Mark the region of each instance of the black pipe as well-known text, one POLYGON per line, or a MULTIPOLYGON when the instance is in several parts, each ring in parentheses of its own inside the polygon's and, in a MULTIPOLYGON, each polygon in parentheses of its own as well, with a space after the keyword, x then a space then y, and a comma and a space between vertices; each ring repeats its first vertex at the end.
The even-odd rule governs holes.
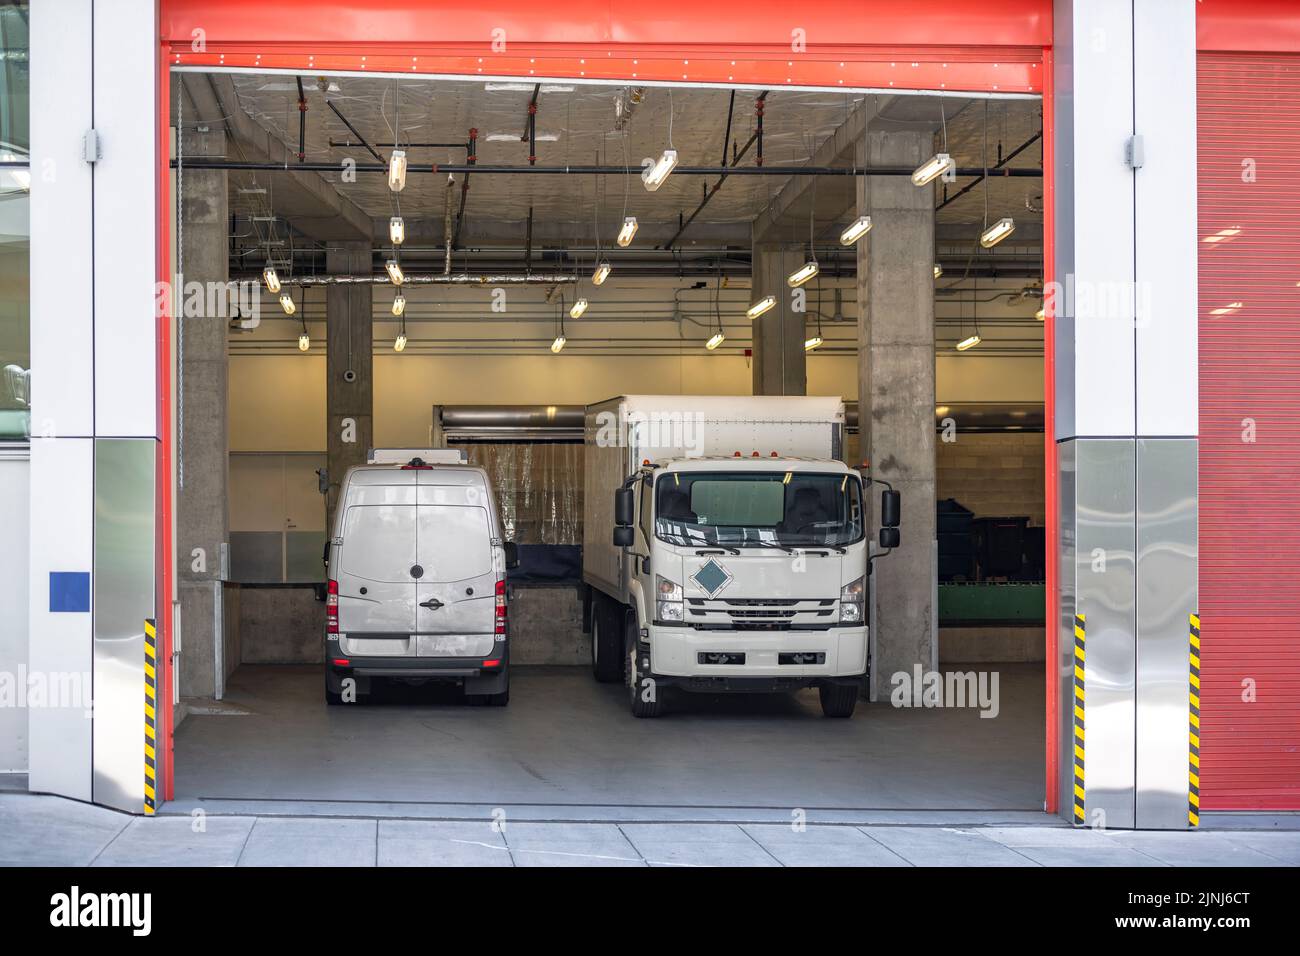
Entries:
POLYGON ((756 100, 755 108, 756 112, 756 124, 757 146, 756 162, 758 167, 762 167, 764 161, 763 140, 765 93, 756 100))
MULTIPOLYGON (((671 248, 684 231, 695 220, 718 190, 727 177, 728 172, 724 171, 711 189, 707 191, 704 197, 693 213, 680 227, 673 237, 661 247, 667 249, 671 248)), ((748 151, 758 138, 758 133, 754 132, 743 148, 737 154, 733 143, 733 157, 731 166, 735 166, 748 151)), ((758 99, 762 101, 767 95, 767 91, 763 91, 758 99)), ((724 144, 724 169, 727 167, 724 144)))
MULTIPOLYGON (((730 176, 738 175, 809 176, 911 176, 914 167, 894 166, 867 167, 789 166, 720 167, 714 166, 677 166, 672 175, 730 176)), ((490 166, 459 164, 407 164, 410 172, 461 174, 472 172, 478 174, 628 175, 640 176, 642 167, 620 166, 490 166)), ((250 162, 186 158, 171 161, 171 168, 219 170, 283 170, 284 164, 272 162, 250 162)), ((1000 171, 1001 176, 1009 178, 1043 178, 1042 168, 1005 168, 1000 171)), ((377 164, 355 164, 355 172, 388 173, 388 163, 382 162, 377 164)), ((305 171, 334 172, 339 168, 337 163, 305 163, 302 167, 305 171)), ((954 174, 963 177, 978 177, 983 175, 983 167, 961 167, 954 174)))
MULTIPOLYGON (((465 143, 445 142, 412 142, 400 144, 385 142, 377 142, 372 145, 378 148, 402 148, 406 149, 415 148, 442 148, 463 149, 467 148, 465 143)), ((349 141, 339 142, 332 140, 328 143, 331 148, 348 148, 363 144, 353 143, 349 141)))
MULTIPOLYGON (((968 184, 950 197, 945 196, 944 200, 936 206, 936 211, 943 208, 970 191, 986 179, 987 173, 981 172, 979 178, 968 184)), ((998 169, 1009 162, 1039 139, 1042 135, 1041 130, 1014 150, 998 163, 993 169, 998 169)))
POLYGON ((529 206, 525 242, 525 272, 531 272, 533 229, 534 220, 533 207, 529 206))
POLYGON ((297 78, 297 87, 299 96, 298 101, 298 107, 300 112, 299 135, 299 146, 297 156, 299 164, 305 162, 305 129, 306 115, 308 107, 302 82, 300 77, 297 78))
POLYGON ((526 136, 529 143, 529 166, 535 166, 536 158, 536 124, 537 102, 540 89, 540 83, 535 84, 529 104, 526 136))
POLYGON ((724 142, 722 150, 721 165, 726 166, 728 163, 728 148, 730 141, 736 91, 733 89, 730 94, 727 119, 724 136, 724 142))
MULTIPOLYGON (((470 174, 466 173, 463 177, 459 208, 451 244, 453 249, 457 247, 465 210, 470 174)), ((467 146, 467 165, 472 166, 476 164, 476 144, 478 133, 477 128, 470 128, 469 133, 469 140, 467 146)))
MULTIPOLYGON (((382 168, 387 172, 387 165, 382 157, 364 138, 333 103, 332 101, 326 100, 326 104, 344 124, 353 135, 357 138, 359 142, 375 159, 384 164, 382 168)), ((332 170, 337 170, 337 164, 318 164, 322 167, 327 166, 332 170)), ((324 171, 322 168, 315 171, 324 171)))

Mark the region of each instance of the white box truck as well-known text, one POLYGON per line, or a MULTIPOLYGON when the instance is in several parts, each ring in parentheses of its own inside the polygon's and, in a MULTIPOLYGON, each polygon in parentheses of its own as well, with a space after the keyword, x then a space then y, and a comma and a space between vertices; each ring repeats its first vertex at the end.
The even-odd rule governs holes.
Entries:
MULTIPOLYGON (((619 396, 586 408, 583 566, 594 675, 598 681, 624 681, 636 717, 659 716, 667 687, 704 692, 777 692, 817 686, 825 716, 851 717, 869 663, 866 600, 870 556, 864 517, 864 479, 841 461, 845 410, 839 398, 795 397, 645 396, 619 396)), ((898 496, 891 488, 882 501, 882 546, 897 544, 898 496)))

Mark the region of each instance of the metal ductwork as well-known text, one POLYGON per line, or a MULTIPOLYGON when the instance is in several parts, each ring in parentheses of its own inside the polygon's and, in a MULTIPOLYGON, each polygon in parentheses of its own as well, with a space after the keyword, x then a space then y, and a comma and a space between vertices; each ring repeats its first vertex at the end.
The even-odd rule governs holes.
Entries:
POLYGON ((486 440, 512 441, 527 440, 573 441, 582 439, 585 419, 585 407, 581 405, 460 405, 456 406, 433 406, 435 444, 439 435, 443 442, 486 440))

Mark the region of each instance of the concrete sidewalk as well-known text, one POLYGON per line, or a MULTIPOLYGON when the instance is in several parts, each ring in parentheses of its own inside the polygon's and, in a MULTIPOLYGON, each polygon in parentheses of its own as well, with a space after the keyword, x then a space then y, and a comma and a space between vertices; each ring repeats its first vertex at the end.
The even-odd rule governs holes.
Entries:
POLYGON ((1300 866, 1300 829, 1214 829, 1192 832, 1079 831, 1041 816, 1042 823, 951 824, 914 814, 897 823, 842 824, 810 823, 803 829, 776 822, 617 821, 612 813, 588 821, 541 821, 507 808, 494 824, 490 809, 477 819, 414 819, 393 814, 314 816, 190 812, 144 819, 52 796, 0 792, 0 865, 15 866, 710 866, 1300 866))

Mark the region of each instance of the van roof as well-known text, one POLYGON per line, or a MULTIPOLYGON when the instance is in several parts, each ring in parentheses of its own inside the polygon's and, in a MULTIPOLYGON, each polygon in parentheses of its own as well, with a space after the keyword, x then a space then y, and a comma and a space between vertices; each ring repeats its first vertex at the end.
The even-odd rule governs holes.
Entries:
POLYGON ((404 464, 368 464, 349 467, 345 480, 355 484, 378 485, 401 483, 405 482, 418 483, 419 477, 436 477, 440 483, 473 485, 487 487, 487 473, 481 466, 466 464, 429 464, 416 469, 404 464))

